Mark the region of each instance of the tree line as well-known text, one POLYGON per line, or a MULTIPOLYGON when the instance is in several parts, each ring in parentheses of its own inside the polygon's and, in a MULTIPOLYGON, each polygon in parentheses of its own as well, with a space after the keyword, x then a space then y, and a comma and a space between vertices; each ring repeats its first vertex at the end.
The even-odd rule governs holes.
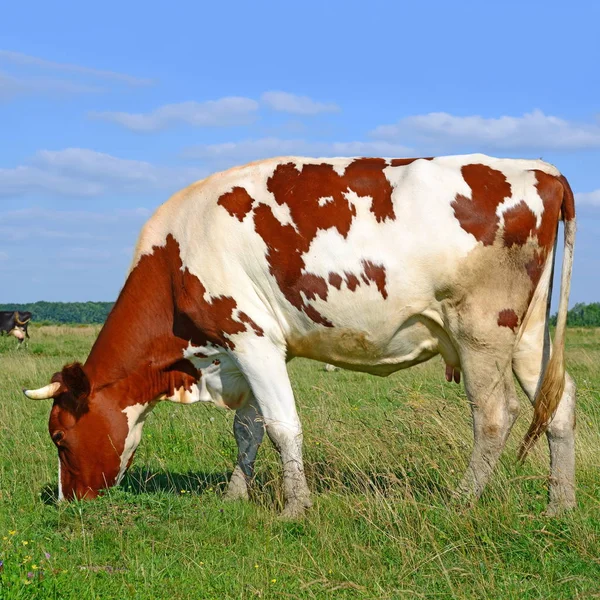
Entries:
MULTIPOLYGON (((103 324, 115 302, 47 302, 41 301, 27 304, 0 304, 0 310, 11 310, 28 311, 33 314, 33 322, 38 323, 61 324, 103 324)), ((600 327, 600 303, 577 303, 568 313, 568 325, 575 327, 600 327)), ((552 315, 551 324, 556 325, 556 315, 552 315)))
MULTIPOLYGON (((568 311, 567 324, 573 327, 600 327, 600 303, 577 303, 568 311)), ((551 324, 556 326, 557 315, 553 315, 551 318, 551 324)))
POLYGON ((40 302, 21 304, 0 304, 0 310, 9 310, 28 311, 32 313, 32 322, 36 323, 61 324, 102 324, 106 319, 115 302, 52 302, 38 301, 40 302))

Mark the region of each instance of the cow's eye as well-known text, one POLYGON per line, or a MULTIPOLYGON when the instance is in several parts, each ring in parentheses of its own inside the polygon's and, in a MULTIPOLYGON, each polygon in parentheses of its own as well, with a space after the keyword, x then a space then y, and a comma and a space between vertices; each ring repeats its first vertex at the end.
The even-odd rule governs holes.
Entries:
POLYGON ((62 440, 63 439, 65 434, 64 431, 58 430, 60 431, 57 431, 51 436, 54 443, 58 445, 62 440))

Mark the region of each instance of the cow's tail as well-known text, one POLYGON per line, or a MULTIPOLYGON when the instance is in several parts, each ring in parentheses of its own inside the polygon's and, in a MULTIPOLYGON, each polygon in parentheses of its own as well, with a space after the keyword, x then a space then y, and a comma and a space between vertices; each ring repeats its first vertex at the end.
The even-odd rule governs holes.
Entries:
MULTIPOLYGON (((533 420, 521 444, 518 455, 519 460, 523 461, 540 436, 545 432, 557 409, 563 394, 565 385, 565 372, 564 357, 565 335, 573 260, 573 254, 576 225, 575 216, 574 195, 565 177, 559 177, 563 187, 562 218, 564 222, 564 252, 562 266, 560 296, 555 334, 551 355, 544 372, 542 381, 535 398, 533 420)), ((548 306, 552 298, 549 292, 548 297, 548 306)))

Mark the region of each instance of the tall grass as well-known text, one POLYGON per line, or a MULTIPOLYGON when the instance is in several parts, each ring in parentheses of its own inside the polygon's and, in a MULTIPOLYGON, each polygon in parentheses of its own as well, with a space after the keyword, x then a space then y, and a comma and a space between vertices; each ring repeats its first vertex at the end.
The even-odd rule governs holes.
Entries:
POLYGON ((304 521, 284 523, 276 516, 282 505, 281 471, 277 455, 267 440, 260 451, 251 503, 224 503, 220 496, 237 453, 231 431, 233 415, 208 406, 159 405, 149 419, 133 467, 123 483, 96 501, 56 506, 52 502, 56 480, 56 455, 46 430, 50 403, 29 401, 20 394, 21 387, 39 387, 66 362, 85 359, 98 328, 33 327, 29 347, 17 350, 13 338, 0 338, 0 585, 0 600, 7 598, 504 598, 600 598, 600 372, 600 330, 569 330, 567 363, 578 384, 577 470, 579 505, 572 513, 553 519, 544 517, 548 463, 546 444, 540 443, 523 467, 516 465, 516 447, 527 427, 532 412, 526 401, 500 464, 480 502, 471 509, 455 504, 450 494, 466 466, 472 443, 470 416, 462 387, 445 383, 442 363, 436 360, 383 380, 346 371, 326 374, 318 364, 298 359, 289 365, 305 433, 306 468, 315 503, 304 521))

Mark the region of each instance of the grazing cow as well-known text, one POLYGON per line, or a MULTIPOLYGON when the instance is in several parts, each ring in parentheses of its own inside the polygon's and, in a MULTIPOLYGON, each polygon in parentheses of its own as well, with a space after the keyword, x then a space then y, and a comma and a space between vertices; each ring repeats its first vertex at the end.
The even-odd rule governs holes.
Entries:
POLYGON ((11 335, 22 343, 25 337, 29 338, 28 330, 28 326, 32 316, 32 313, 27 311, 0 311, 0 333, 11 335))
POLYGON ((48 428, 59 453, 59 494, 67 498, 95 497, 99 490, 119 482, 132 461, 146 417, 159 400, 188 404, 205 400, 235 410, 234 432, 240 453, 226 494, 231 498, 246 498, 257 451, 265 430, 282 457, 286 516, 297 517, 311 504, 302 458, 302 432, 285 363, 298 355, 383 377, 441 354, 453 379, 462 373, 473 416, 474 448, 458 492, 474 499, 480 495, 503 448, 518 411, 513 372, 534 406, 534 418, 520 451, 522 458, 541 434, 547 432, 551 452, 550 512, 574 505, 574 431, 575 385, 564 369, 564 342, 575 227, 574 198, 566 179, 552 165, 536 160, 499 159, 477 154, 426 159, 339 158, 335 159, 283 158, 265 160, 213 175, 178 193, 158 209, 141 233, 127 280, 85 364, 67 364, 44 388, 25 392, 31 399, 54 398, 48 428), (558 221, 565 223, 561 292, 553 350, 548 336, 548 312, 558 221))

